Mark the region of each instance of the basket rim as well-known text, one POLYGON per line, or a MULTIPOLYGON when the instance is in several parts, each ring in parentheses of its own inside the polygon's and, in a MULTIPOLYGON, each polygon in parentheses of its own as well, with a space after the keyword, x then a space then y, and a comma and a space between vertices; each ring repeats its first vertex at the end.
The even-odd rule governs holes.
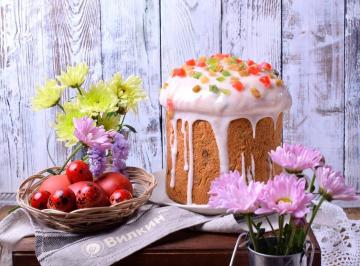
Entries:
POLYGON ((153 174, 148 172, 141 168, 128 166, 125 171, 128 173, 130 178, 132 171, 141 172, 145 175, 152 178, 149 180, 147 180, 148 186, 143 185, 145 184, 139 184, 145 189, 138 197, 127 200, 110 206, 86 208, 76 209, 70 212, 65 212, 57 210, 51 209, 46 209, 40 210, 35 208, 30 205, 28 201, 25 197, 34 192, 26 193, 26 185, 28 185, 28 189, 36 185, 37 189, 43 181, 44 182, 50 175, 44 176, 43 174, 50 170, 57 170, 61 167, 56 166, 44 169, 33 175, 25 179, 20 185, 17 191, 16 196, 16 200, 19 206, 29 211, 38 215, 66 217, 71 218, 80 217, 84 215, 84 214, 88 214, 94 211, 102 211, 106 212, 108 210, 121 209, 127 205, 131 206, 132 203, 142 203, 142 205, 147 202, 149 198, 148 194, 152 195, 151 194, 157 184, 157 180, 153 174), (33 183, 35 180, 39 180, 37 182, 33 183))

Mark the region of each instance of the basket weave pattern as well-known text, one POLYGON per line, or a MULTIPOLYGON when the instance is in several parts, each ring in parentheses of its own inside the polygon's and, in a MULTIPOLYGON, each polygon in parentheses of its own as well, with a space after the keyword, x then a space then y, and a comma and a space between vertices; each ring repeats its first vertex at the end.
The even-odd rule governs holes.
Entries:
POLYGON ((53 167, 44 170, 26 179, 20 186, 17 193, 17 201, 20 206, 25 209, 35 218, 41 222, 53 228, 69 232, 78 233, 95 232, 99 230, 104 229, 123 222, 125 218, 133 214, 136 210, 147 202, 150 197, 152 192, 156 185, 155 177, 151 174, 139 168, 133 167, 127 167, 126 171, 133 186, 134 190, 133 194, 134 198, 108 207, 102 207, 78 209, 68 213, 56 210, 50 209, 39 210, 29 205, 29 200, 32 194, 47 177, 46 173, 49 171, 56 171, 60 169, 59 167, 53 167))

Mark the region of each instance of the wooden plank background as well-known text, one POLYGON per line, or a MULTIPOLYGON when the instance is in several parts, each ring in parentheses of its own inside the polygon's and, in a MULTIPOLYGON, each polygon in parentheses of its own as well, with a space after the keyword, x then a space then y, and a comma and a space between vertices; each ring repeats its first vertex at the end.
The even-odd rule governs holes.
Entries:
POLYGON ((149 100, 140 106, 138 115, 132 114, 127 117, 127 121, 135 126, 140 132, 131 138, 132 149, 129 163, 154 171, 161 169, 164 155, 162 113, 158 101, 159 88, 168 75, 171 69, 181 64, 187 59, 220 51, 271 63, 280 71, 293 97, 293 107, 285 117, 284 130, 284 141, 293 143, 299 142, 319 148, 325 155, 328 163, 345 172, 348 183, 355 185, 360 193, 360 122, 359 118, 360 104, 360 4, 358 0, 335 0, 323 1, 301 0, 197 0, 103 0, 44 0, 40 1, 22 0, 1 0, 0 6, 0 192, 14 192, 21 179, 51 164, 46 152, 46 139, 50 138, 50 149, 58 163, 64 160, 68 152, 54 141, 54 135, 50 127, 56 111, 50 111, 34 113, 30 111, 29 99, 34 93, 36 85, 42 84, 45 79, 59 73, 68 64, 84 61, 91 65, 91 79, 108 78, 115 72, 120 71, 125 75, 138 74, 143 78, 149 100))

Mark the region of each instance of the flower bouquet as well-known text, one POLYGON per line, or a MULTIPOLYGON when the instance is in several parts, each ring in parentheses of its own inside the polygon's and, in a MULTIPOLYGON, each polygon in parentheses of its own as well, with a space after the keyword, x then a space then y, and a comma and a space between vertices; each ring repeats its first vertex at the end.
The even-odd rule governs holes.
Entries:
POLYGON ((352 200, 360 198, 356 195, 354 188, 345 185, 345 179, 340 172, 334 171, 331 166, 325 165, 325 159, 318 150, 305 147, 299 144, 291 145, 285 144, 269 154, 272 161, 285 169, 281 174, 274 176, 265 184, 261 182, 248 181, 236 171, 223 174, 213 181, 209 192, 210 196, 209 205, 218 208, 225 208, 229 213, 233 213, 235 218, 244 217, 246 221, 250 240, 248 244, 250 265, 256 265, 260 261, 270 263, 274 265, 307 265, 303 259, 305 242, 312 224, 321 206, 324 201, 341 200, 352 200), (267 236, 261 222, 256 222, 256 215, 265 216, 265 220, 271 229, 271 233, 267 236), (278 222, 278 230, 275 230, 268 216, 276 214, 278 222), (310 181, 303 173, 305 169, 310 169, 314 172, 310 181), (318 185, 318 190, 314 189, 316 180, 318 185))
POLYGON ((87 232, 101 229, 120 222, 135 211, 148 200, 156 184, 154 177, 140 168, 126 167, 129 150, 129 143, 127 137, 129 132, 137 133, 133 127, 124 123, 124 119, 128 111, 135 111, 139 101, 145 98, 141 79, 136 76, 130 76, 125 81, 118 72, 108 81, 100 81, 85 88, 85 80, 89 70, 88 66, 83 63, 75 66, 70 66, 55 79, 46 81, 45 85, 38 88, 35 96, 32 100, 32 109, 38 110, 56 107, 59 109, 54 126, 58 140, 64 142, 66 147, 72 148, 70 155, 60 167, 51 167, 25 180, 20 186, 17 196, 17 200, 20 206, 28 210, 30 214, 47 224, 58 229, 74 232, 87 232), (65 98, 65 90, 69 90, 71 97, 65 98), (74 160, 77 155, 81 159, 74 160))

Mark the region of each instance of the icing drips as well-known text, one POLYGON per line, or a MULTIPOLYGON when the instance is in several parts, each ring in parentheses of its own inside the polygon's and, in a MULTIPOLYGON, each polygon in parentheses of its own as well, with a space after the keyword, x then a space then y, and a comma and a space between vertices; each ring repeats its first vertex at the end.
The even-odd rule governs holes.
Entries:
POLYGON ((255 180, 255 163, 253 154, 251 154, 251 171, 254 182, 255 180))
MULTIPOLYGON (((250 121, 254 139, 256 135, 256 125, 262 118, 269 117, 274 121, 274 126, 276 130, 277 120, 280 113, 290 108, 291 104, 291 98, 289 93, 268 63, 257 64, 251 60, 243 61, 238 58, 219 54, 208 58, 199 58, 199 60, 190 60, 181 68, 174 70, 172 76, 165 82, 160 94, 160 102, 172 116, 171 122, 174 132, 173 140, 170 144, 172 168, 170 172, 170 187, 175 188, 175 168, 177 152, 177 121, 181 119, 181 131, 184 137, 184 169, 187 173, 187 204, 192 204, 193 173, 194 169, 193 154, 193 122, 200 120, 207 121, 211 126, 217 143, 221 173, 228 171, 229 164, 228 151, 228 129, 230 122, 237 119, 244 118, 250 121), (188 134, 186 130, 186 122, 188 126, 188 134)), ((249 178, 255 178, 255 165, 254 156, 251 154, 251 168, 245 169, 245 154, 241 153, 242 176, 249 178)))
POLYGON ((184 137, 184 170, 187 171, 189 170, 188 162, 187 157, 187 140, 186 125, 186 121, 184 120, 182 120, 182 125, 181 130, 184 137))
POLYGON ((241 161, 242 177, 245 178, 246 178, 246 174, 245 163, 245 159, 244 152, 242 152, 241 155, 241 161))
POLYGON ((176 119, 172 119, 171 121, 172 123, 172 127, 174 132, 173 135, 173 140, 171 144, 171 159, 172 165, 171 174, 170 187, 173 188, 175 187, 175 169, 177 150, 177 121, 176 119))
POLYGON ((193 179, 193 144, 192 140, 193 132, 193 121, 188 121, 189 135, 189 169, 188 173, 187 192, 187 204, 191 204, 192 202, 192 197, 193 179))

